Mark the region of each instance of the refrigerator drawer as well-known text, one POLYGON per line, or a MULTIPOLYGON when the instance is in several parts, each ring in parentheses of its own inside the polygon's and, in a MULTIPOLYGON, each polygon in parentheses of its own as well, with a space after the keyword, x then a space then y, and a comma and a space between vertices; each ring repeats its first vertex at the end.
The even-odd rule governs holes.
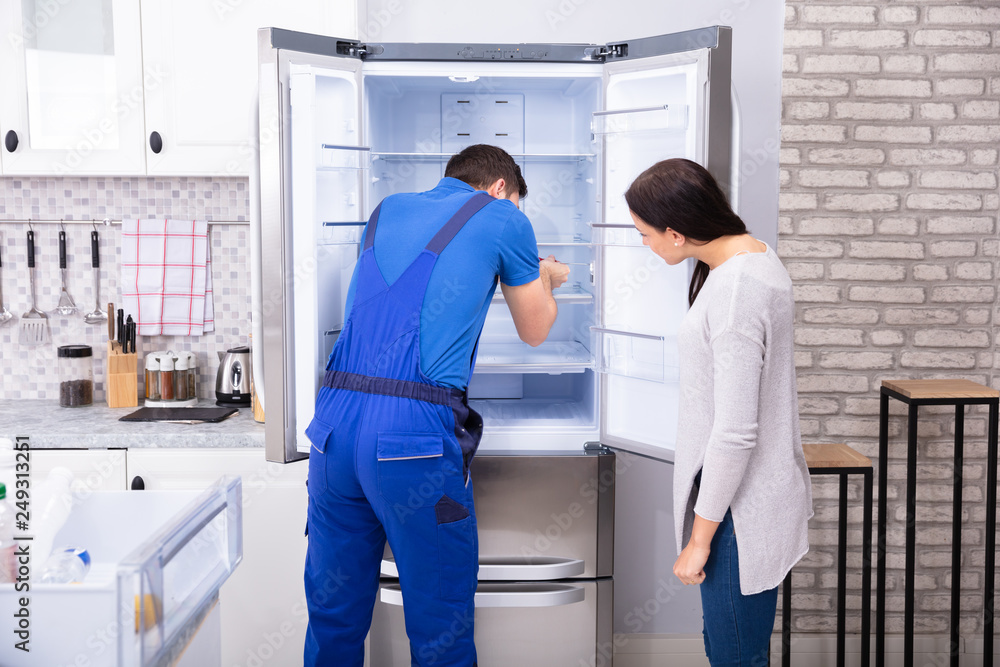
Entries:
MULTIPOLYGON (((479 667, 550 667, 554 665, 600 664, 612 640, 613 583, 610 579, 555 582, 480 582, 475 599, 475 639, 479 667)), ((382 580, 375 608, 369 644, 372 667, 410 667, 411 656, 404 623, 404 607, 398 581, 382 580)), ((449 631, 460 633, 469 630, 457 621, 449 631)))
MULTIPOLYGON (((474 458, 471 469, 479 543, 479 581, 533 581, 571 578, 590 579, 613 575, 615 455, 606 449, 598 453, 521 452, 480 454, 474 458)), ((397 578, 398 574, 391 550, 387 544, 381 567, 381 576, 397 578)))

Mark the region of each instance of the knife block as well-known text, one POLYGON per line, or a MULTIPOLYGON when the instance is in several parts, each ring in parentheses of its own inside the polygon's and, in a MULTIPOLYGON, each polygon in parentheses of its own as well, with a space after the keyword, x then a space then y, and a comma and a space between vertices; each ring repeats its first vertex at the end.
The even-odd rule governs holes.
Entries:
POLYGON ((137 359, 137 353, 121 353, 121 347, 117 342, 108 340, 106 388, 106 400, 109 407, 134 407, 138 406, 137 359))

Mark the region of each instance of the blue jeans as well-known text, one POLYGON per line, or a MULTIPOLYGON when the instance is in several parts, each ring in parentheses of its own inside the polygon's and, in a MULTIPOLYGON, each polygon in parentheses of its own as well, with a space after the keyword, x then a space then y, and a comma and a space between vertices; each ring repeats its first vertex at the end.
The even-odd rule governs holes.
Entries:
POLYGON ((768 646, 776 614, 777 588, 751 595, 744 595, 740 592, 738 547, 731 512, 727 511, 712 540, 710 555, 704 569, 706 578, 700 586, 704 621, 703 630, 706 653, 712 667, 766 667, 768 659, 768 646))

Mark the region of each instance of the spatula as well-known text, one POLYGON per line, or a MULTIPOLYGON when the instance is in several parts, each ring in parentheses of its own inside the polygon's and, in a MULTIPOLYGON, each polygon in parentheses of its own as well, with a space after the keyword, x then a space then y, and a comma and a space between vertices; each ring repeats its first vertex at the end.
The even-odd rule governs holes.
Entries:
POLYGON ((34 234, 30 229, 27 233, 28 263, 32 303, 32 307, 29 311, 22 315, 19 336, 19 344, 33 346, 44 344, 47 340, 48 334, 48 317, 44 312, 37 308, 35 282, 35 257, 34 234))
POLYGON ((59 249, 59 263, 62 281, 60 297, 56 310, 60 315, 69 316, 75 314, 78 310, 73 299, 68 292, 66 283, 67 269, 66 240, 66 232, 61 230, 58 235, 59 249))

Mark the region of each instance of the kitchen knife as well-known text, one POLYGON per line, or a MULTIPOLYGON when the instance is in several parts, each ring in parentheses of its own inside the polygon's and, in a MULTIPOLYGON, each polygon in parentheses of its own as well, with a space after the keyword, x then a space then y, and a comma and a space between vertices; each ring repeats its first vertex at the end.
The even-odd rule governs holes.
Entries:
POLYGON ((133 319, 131 315, 128 315, 126 320, 125 329, 125 352, 127 353, 134 350, 133 338, 135 327, 133 319))
POLYGON ((111 341, 115 339, 114 332, 115 323, 114 312, 114 307, 113 303, 109 302, 108 305, 108 340, 111 341))
POLYGON ((124 309, 119 308, 117 312, 117 341, 119 345, 119 349, 123 352, 124 334, 124 309))

